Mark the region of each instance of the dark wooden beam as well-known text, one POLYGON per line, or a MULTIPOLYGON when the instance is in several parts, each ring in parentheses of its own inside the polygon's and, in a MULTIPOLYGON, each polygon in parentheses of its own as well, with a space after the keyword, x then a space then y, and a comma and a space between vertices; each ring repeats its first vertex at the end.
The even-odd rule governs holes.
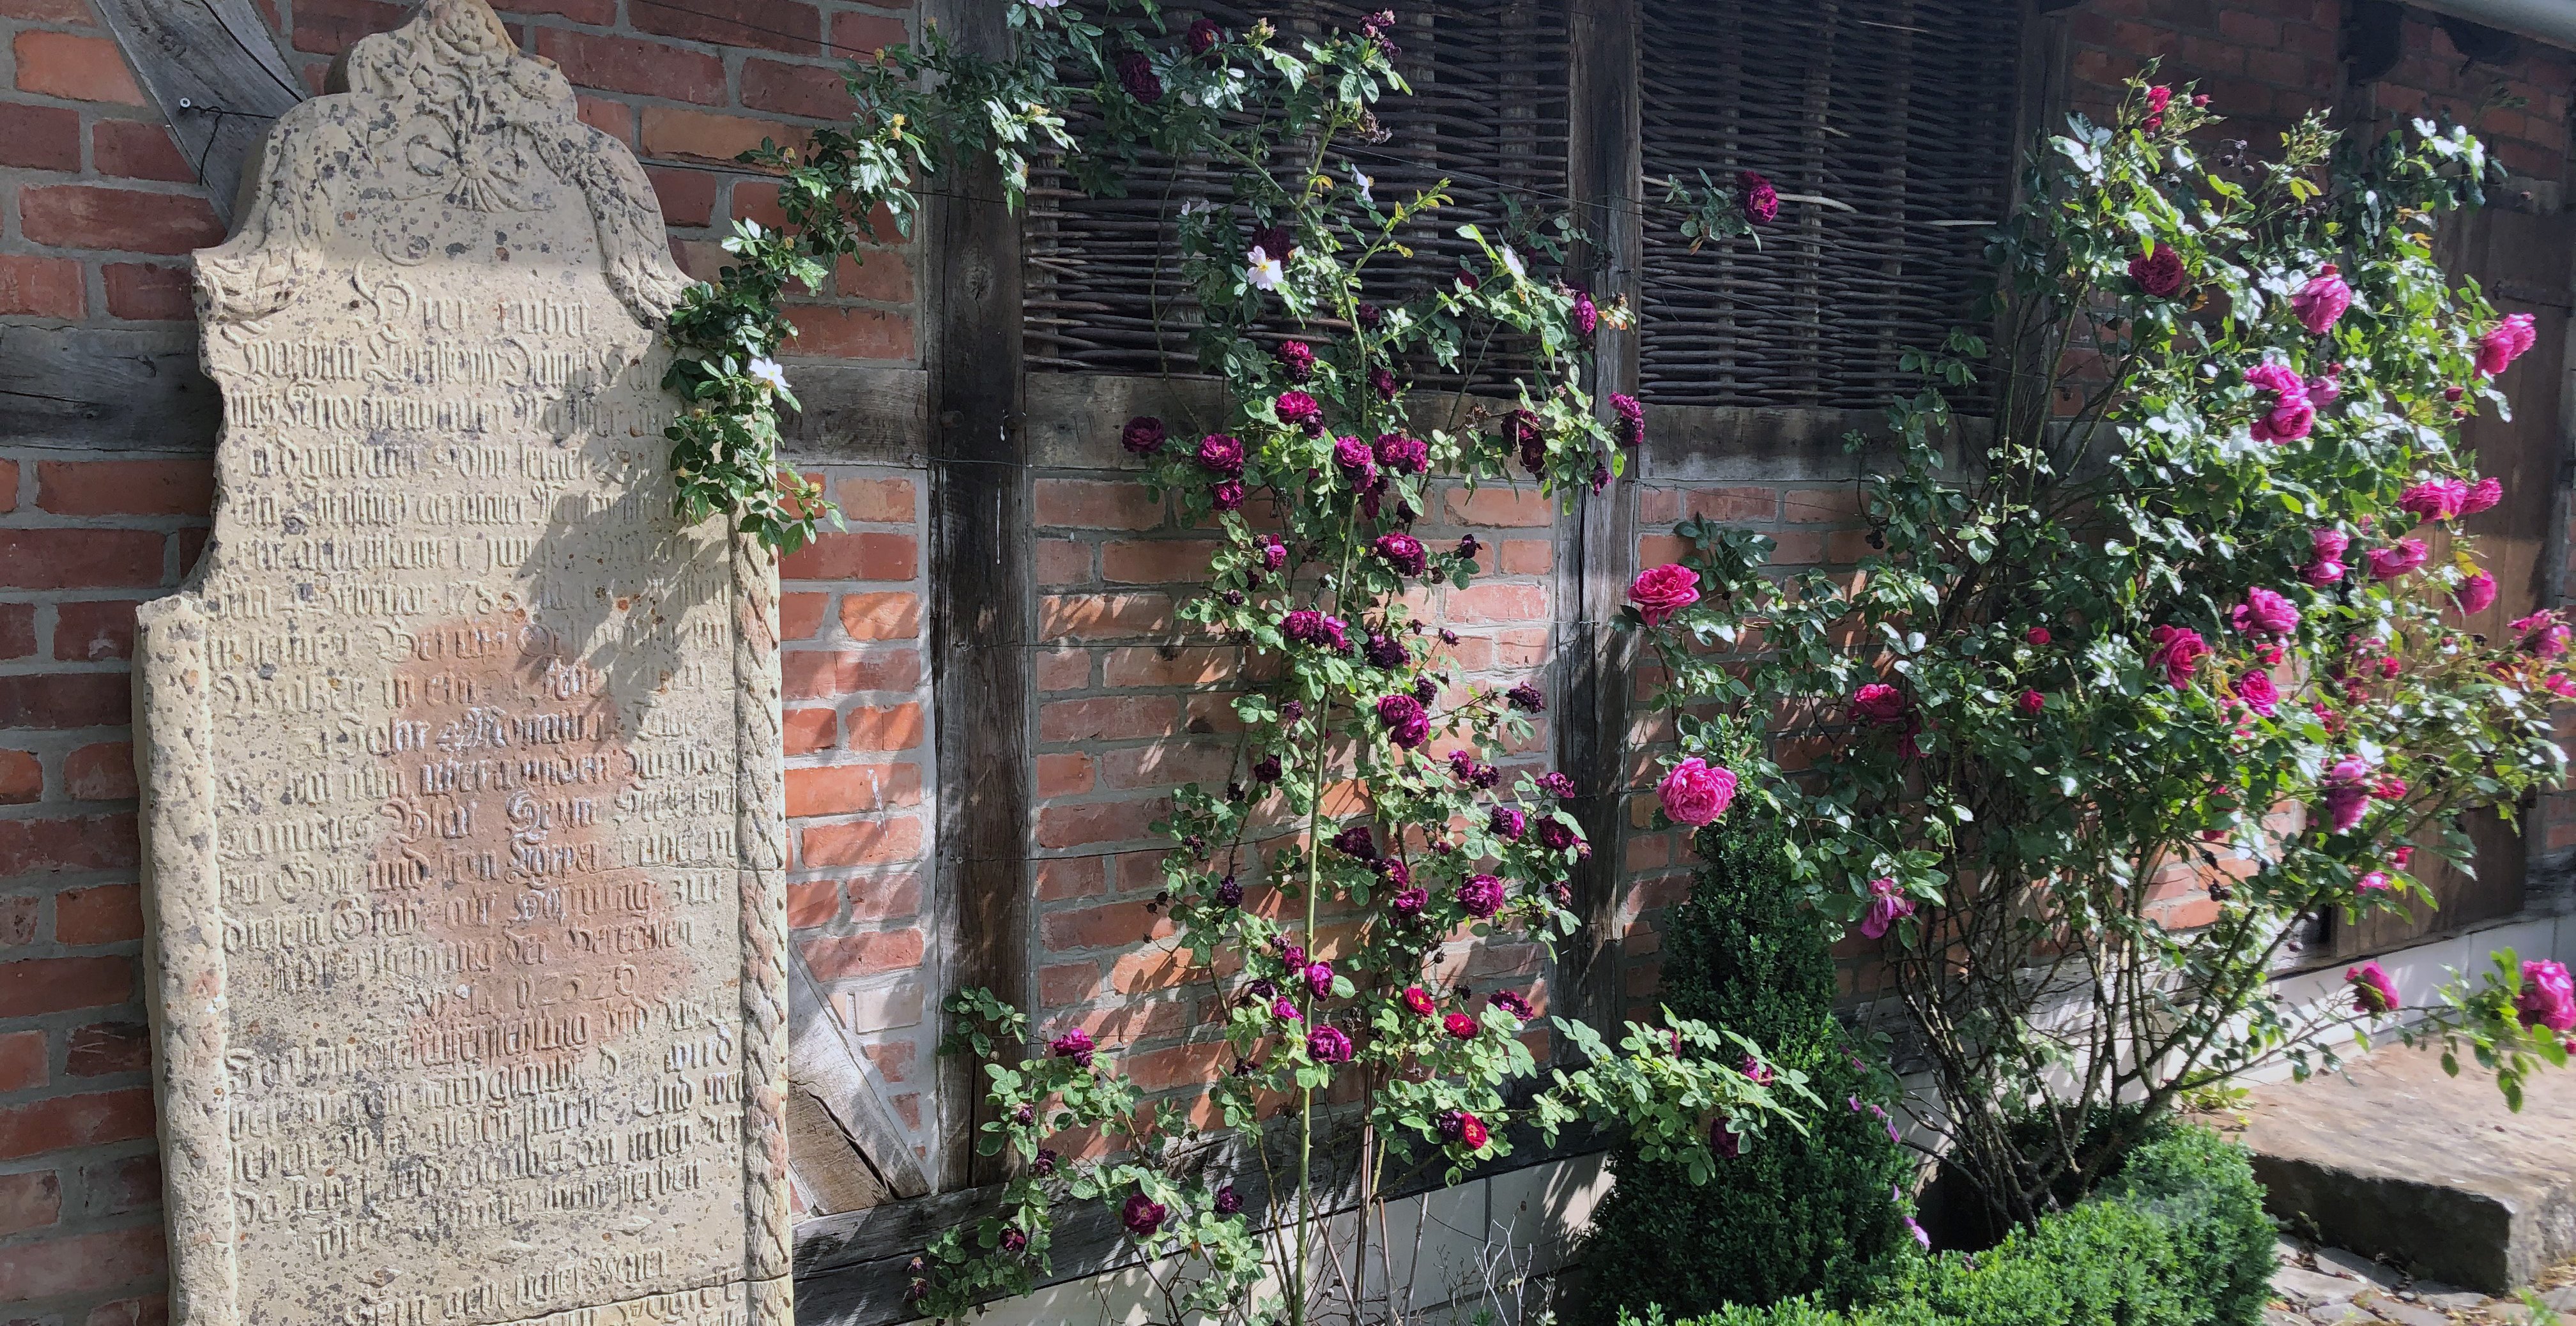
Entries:
MULTIPOLYGON (((1559 559, 1554 598, 1559 666, 1554 734, 1557 763, 1580 791, 1570 807, 1595 850, 1573 873, 1573 906, 1583 925, 1561 948, 1557 1011, 1609 1032, 1623 1009, 1618 957, 1619 881, 1627 764, 1628 638, 1609 629, 1623 600, 1636 537, 1634 477, 1644 456, 1629 454, 1630 478, 1582 502, 1560 521, 1559 559)), ((1638 304, 1643 256, 1639 0, 1595 0, 1571 27, 1569 177, 1578 223, 1589 241, 1578 254, 1578 270, 1590 270, 1597 298, 1638 304)), ((1639 354, 1637 330, 1604 324, 1596 340, 1598 371, 1593 387, 1606 413, 1609 393, 1637 391, 1639 354)))
MULTIPOLYGON (((932 957, 942 995, 981 986, 1026 1009, 1033 993, 1029 959, 1031 904, 1027 841, 1032 810, 1030 709, 1033 536, 1027 477, 1028 437, 1022 405, 1021 274, 1018 219, 1004 206, 998 167, 960 162, 925 203, 929 258, 923 305, 930 430, 930 646, 937 774, 932 957)), ((951 1057, 938 1072, 935 1172, 942 1190, 995 1180, 1000 1170, 971 1151, 976 1130, 985 1120, 981 1086, 964 1060, 951 1057)), ((963 51, 999 56, 1009 47, 1006 7, 988 0, 931 0, 923 10, 963 51)))
POLYGON ((288 66, 265 20, 249 0, 99 0, 98 10, 207 189, 210 203, 225 221, 231 220, 246 162, 271 121, 305 98, 307 91, 288 66))
POLYGON ((221 400, 216 386, 200 370, 195 325, 158 328, 73 328, 24 326, 0 327, 0 440, 16 445, 84 451, 212 452, 221 418, 221 400))

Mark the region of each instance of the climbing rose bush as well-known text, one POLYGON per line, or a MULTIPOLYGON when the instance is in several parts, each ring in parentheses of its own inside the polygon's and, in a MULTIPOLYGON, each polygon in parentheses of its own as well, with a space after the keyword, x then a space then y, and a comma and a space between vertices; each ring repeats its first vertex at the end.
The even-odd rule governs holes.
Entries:
POLYGON ((2027 205, 1997 234, 1999 344, 1965 333, 1908 359, 1926 385, 1888 413, 1898 461, 1862 485, 1874 550, 1851 576, 1774 575, 1767 540, 1698 519, 1681 527, 1693 555, 1639 577, 1628 619, 1660 650, 1687 767, 1729 767, 1755 813, 1778 819, 1814 906, 1878 940, 1892 999, 1929 1061, 1941 1100, 1924 1117, 1998 1221, 2028 1224, 2057 1199, 2092 1188, 2159 1111, 2269 1061, 2329 1066, 2343 1030, 2396 1027, 2492 1071, 2510 1097, 2540 1064, 2564 1064, 2575 1009, 2562 968, 2499 954, 2492 974, 2405 992, 2375 963, 2351 969, 2347 996, 2295 1006, 2269 978, 2299 936, 2431 899, 2418 868, 2471 859, 2461 816, 2494 813, 2563 775, 2547 707, 2569 693, 2566 625, 2544 612, 2478 636, 2467 615, 2491 607, 2497 588, 2459 522, 2505 495, 2459 441, 2466 417, 2508 409, 2499 379, 2530 343, 2529 327, 2446 280, 2431 252, 2440 214, 2478 202, 2492 169, 2473 137, 2420 122, 2375 144, 2343 144, 2313 117, 2286 134, 2279 160, 2200 154, 2216 123, 2201 98, 2139 83, 2112 125, 2073 119, 2033 166, 2027 205), (1991 418, 1959 418, 1948 397, 1982 378, 1993 382, 1991 418), (2181 906, 2204 880, 2210 904, 2181 906))
MULTIPOLYGON (((977 1149, 1016 1158, 997 1214, 941 1234, 915 1265, 914 1300, 940 1318, 1028 1288, 1047 1265, 1055 1209, 1066 1200, 1103 1203, 1134 1242, 1171 1316, 1253 1321, 1384 1318, 1387 1281, 1368 1288, 1369 1214, 1401 1178, 1464 1173, 1576 1121, 1625 1130, 1641 1153, 1701 1173, 1814 1104, 1800 1073, 1770 1067, 1752 1042, 1686 1019, 1627 1025, 1616 1048, 1582 1021, 1551 1020, 1583 1066, 1506 1093, 1535 1074, 1531 991, 1471 988, 1434 956, 1447 941, 1485 937, 1550 946, 1576 929, 1568 872, 1594 850, 1565 804, 1583 789, 1520 758, 1546 696, 1531 680, 1497 690, 1459 677, 1452 633, 1427 627, 1413 605, 1432 585, 1468 586, 1482 570, 1475 536, 1435 548, 1413 532, 1443 483, 1520 483, 1572 502, 1604 489, 1642 438, 1642 407, 1589 393, 1592 333, 1628 315, 1560 277, 1567 227, 1455 228, 1476 256, 1420 289, 1385 272, 1447 201, 1443 191, 1381 199, 1347 142, 1379 133, 1371 104, 1407 90, 1390 63, 1392 15, 1371 15, 1354 31, 1290 40, 1265 23, 1237 32, 1203 19, 1172 35, 1151 5, 1141 21, 1105 27, 1065 5, 1012 7, 1018 54, 1007 64, 893 51, 894 67, 939 73, 942 87, 1008 88, 1059 109, 1064 165, 1093 192, 1110 192, 1147 151, 1228 184, 1224 203, 1181 210, 1176 265, 1194 301, 1198 366, 1224 384, 1223 405, 1206 418, 1129 420, 1117 438, 1151 492, 1217 541, 1204 592, 1179 610, 1194 639, 1232 667, 1237 740, 1227 781, 1175 790, 1157 909, 1174 924, 1175 979, 1218 1018, 1197 1035, 1219 1067, 1178 1101, 1145 1102, 1106 1046, 1079 1027, 1034 1030, 1025 1014, 986 991, 960 997, 951 1048, 980 1062, 986 1089, 977 1149), (1344 1200, 1326 1174, 1356 1176, 1359 1244, 1331 1250, 1344 1274, 1318 1280, 1319 1222, 1344 1200), (1472 379, 1499 362, 1473 395, 1415 393, 1417 375, 1472 379), (1247 1189, 1265 1193, 1268 1237, 1256 1237, 1247 1189), (1209 1145, 1231 1131, 1242 1143, 1229 1162, 1209 1145)), ((1732 775, 1704 770, 1683 795, 1713 818, 1733 794, 1732 775)), ((1667 609, 1692 601, 1686 571, 1668 588, 1667 609)))

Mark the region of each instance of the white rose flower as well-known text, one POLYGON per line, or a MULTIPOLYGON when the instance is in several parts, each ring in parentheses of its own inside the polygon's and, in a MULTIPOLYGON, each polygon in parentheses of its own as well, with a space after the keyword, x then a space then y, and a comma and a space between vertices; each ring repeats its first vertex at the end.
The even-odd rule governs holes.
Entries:
POLYGON ((1245 271, 1245 279, 1248 284, 1263 291, 1274 291, 1284 279, 1284 266, 1282 262, 1272 258, 1261 247, 1255 247, 1247 254, 1248 264, 1245 271))

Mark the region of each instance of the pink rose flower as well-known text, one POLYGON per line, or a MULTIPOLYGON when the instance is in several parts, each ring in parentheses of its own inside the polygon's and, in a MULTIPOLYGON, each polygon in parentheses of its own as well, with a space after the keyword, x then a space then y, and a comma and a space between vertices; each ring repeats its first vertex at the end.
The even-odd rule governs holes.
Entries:
POLYGON ((2258 586, 2248 589, 2245 602, 2230 610, 2230 624, 2239 632, 2248 634, 2287 635, 2296 630, 2301 618, 2299 608, 2284 596, 2270 589, 2258 586))
POLYGON ((2355 1011, 2367 1015, 2381 1015, 2396 1011, 2402 1005, 2402 999, 2392 979, 2375 959, 2347 970, 2346 979, 2352 988, 2355 1011))
POLYGON ((2353 291, 2339 274, 2335 264, 2326 264, 2289 300, 2293 313, 2311 335, 2325 335, 2353 304, 2353 291))
POLYGON ((2478 342, 2476 356, 2478 372, 2487 376, 2496 376, 2536 344, 2536 328, 2533 314, 2517 313, 2508 316, 2504 321, 2481 336, 2478 342))
POLYGON ((2160 243, 2148 254, 2131 257, 2127 272, 2144 293, 2157 299, 2169 299, 2181 293, 2188 283, 2188 273, 2178 253, 2169 246, 2160 243))
POLYGON ((2515 1001, 2521 1024, 2526 1027, 2544 1027, 2560 1033, 2576 1030, 2576 981, 2572 981, 2568 968, 2559 962, 2548 960, 2527 960, 2521 966, 2522 988, 2515 1001))
POLYGON ((1665 814, 1676 823, 1702 827, 1723 816, 1737 791, 1738 779, 1732 771, 1722 766, 1713 766, 1694 756, 1680 762, 1663 779, 1657 792, 1665 814))
POLYGON ((2235 697, 2252 711, 2264 717, 2276 717, 2279 697, 2276 685, 2268 672, 2260 668, 2250 668, 2235 679, 2232 689, 2235 697))
POLYGON ((2273 403, 2249 428, 2255 440, 2278 444, 2305 438, 2312 429, 2315 411, 2308 396, 2305 382, 2285 364, 2268 360, 2245 371, 2245 381, 2276 394, 2273 403))
POLYGON ((2452 593, 2464 613, 2473 615, 2489 608, 2496 600, 2499 590, 2497 582, 2490 572, 2480 570, 2463 581, 2452 593))
POLYGON ((2027 643, 2036 647, 2044 647, 2050 644, 2053 637, 2050 631, 2044 627, 2032 627, 2026 632, 2024 637, 2027 643))
POLYGON ((2036 716, 2045 709, 2045 698, 2042 693, 2036 690, 2025 690, 2018 699, 2017 704, 2020 712, 2026 716, 2036 716))
POLYGON ((2185 689, 2196 675, 2201 659, 2211 653, 2210 648, 2196 630, 2168 625, 2159 625, 2150 636, 2156 646, 2148 656, 2147 667, 2162 672, 2169 685, 2178 690, 2185 689))
POLYGON ((1876 725, 1891 726, 1906 721, 1912 705, 1903 692, 1891 684, 1874 682, 1862 685, 1852 696, 1852 707, 1857 715, 1876 725))
POLYGON ((1435 1011, 1435 1003, 1431 995, 1422 987, 1418 985, 1407 986, 1401 995, 1401 1001, 1407 1010, 1417 1016, 1428 1017, 1435 1011))
POLYGON ((1479 919, 1489 919, 1500 911, 1507 897, 1505 886, 1498 877, 1488 874, 1473 874, 1460 884, 1456 891, 1456 900, 1464 911, 1479 919))
POLYGON ((2460 507, 2461 514, 2476 514, 2492 508, 2501 501, 2501 482, 2492 476, 2481 479, 2469 487, 2465 498, 2460 507))
POLYGON ((1376 440, 1374 450, 1377 463, 1393 472, 1409 475, 1421 474, 1427 470, 1429 462, 1427 443, 1395 432, 1379 435, 1376 440))
POLYGON ((1241 476, 1245 468, 1246 452, 1242 441, 1230 435, 1210 434, 1203 438, 1196 452, 1196 458, 1201 467, 1212 474, 1228 478, 1241 476))
POLYGON ((1881 939, 1897 920, 1914 914, 1916 907, 1914 901, 1899 891, 1893 877, 1883 877, 1869 882, 1870 898, 1864 914, 1861 931, 1867 938, 1881 939))
POLYGON ((2508 626, 2519 638, 2521 648, 2540 658, 2553 660, 2567 654, 2569 646, 2569 630, 2551 611, 2542 611, 2512 622, 2508 626))
POLYGON ((1375 458, 1373 448, 1354 436, 1344 436, 1336 440, 1333 455, 1335 465, 1355 487, 1364 487, 1375 478, 1375 458))
POLYGON ((1307 1045, 1309 1056, 1319 1064, 1332 1065, 1349 1062, 1354 1056, 1354 1047, 1347 1034, 1338 1028, 1328 1025, 1320 1025, 1308 1032, 1307 1045))
POLYGON ((2406 538, 2391 547, 2373 549, 2365 554, 2365 562, 2372 577, 2377 580, 2386 581, 2420 568, 2429 560, 2429 550, 2422 539, 2406 538))
POLYGON ((1633 580, 1629 593, 1629 600, 1635 604, 1645 625, 1659 626, 1675 613, 1700 600, 1697 575, 1688 568, 1677 564, 1666 564, 1644 570, 1633 580))
POLYGON ((1745 170, 1739 172, 1737 183, 1742 195, 1742 209, 1747 221, 1757 226, 1770 224, 1777 219, 1779 208, 1779 198, 1776 188, 1770 180, 1756 172, 1745 170))
POLYGON ((1239 480, 1226 479, 1214 483, 1210 489, 1211 502, 1214 509, 1221 512, 1229 512, 1239 509, 1245 501, 1247 491, 1239 480))
POLYGON ((1461 1012, 1453 1012, 1446 1016, 1443 1023, 1444 1029, 1453 1039, 1464 1040, 1471 1040, 1478 1034, 1479 1026, 1477 1022, 1471 1015, 1461 1012))
POLYGON ((2383 871, 2374 870, 2364 874, 2356 882, 2356 889, 2363 892, 2386 891, 2392 888, 2392 881, 2389 875, 2383 871))
POLYGON ((2340 559, 2349 545, 2349 536, 2335 530, 2319 528, 2311 532, 2313 558, 2299 573, 2304 583, 2320 587, 2340 582, 2347 569, 2340 559))
POLYGON ((2468 498, 2469 488, 2463 480, 2426 480, 2411 486, 2402 493, 2398 504, 2401 509, 2423 520, 2447 520, 2459 514, 2468 498))
POLYGON ((2369 784, 2370 769, 2367 761, 2357 755, 2347 755, 2330 767, 2323 782, 2323 812, 2331 833, 2346 833, 2358 826, 2367 811, 2371 790, 2369 784))

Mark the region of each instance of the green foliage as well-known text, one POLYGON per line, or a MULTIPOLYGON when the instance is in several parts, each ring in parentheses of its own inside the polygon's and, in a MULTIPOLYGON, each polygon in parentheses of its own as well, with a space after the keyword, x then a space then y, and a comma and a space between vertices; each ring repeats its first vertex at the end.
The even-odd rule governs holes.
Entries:
MULTIPOLYGON (((1964 332, 1908 358, 1924 385, 1888 412, 1902 461, 1863 483, 1873 548, 1853 575, 1774 578, 1767 541, 1697 519, 1683 526, 1703 598, 1655 629, 1685 754, 1735 757, 1747 799, 1786 827, 1795 877, 1818 911, 1890 935, 1884 961, 1938 1082, 1945 1154, 2004 1224, 2031 1225, 2059 1194, 2088 1192, 2172 1102, 2272 1061, 2322 1068, 2359 1015, 2347 996, 2293 1006, 2269 975, 2303 917, 2361 918, 2431 896, 2407 865, 2413 851, 2469 864, 2463 813, 2493 813, 2564 773, 2548 720, 2552 690, 2576 692, 2561 660, 2565 628, 2544 613, 2491 641, 2473 635, 2455 600, 2478 570, 2471 541, 2424 494, 2477 479, 2458 427, 2472 411, 2505 407, 2487 339, 2508 330, 2475 287, 2455 288, 2432 253, 2441 214, 2479 202, 2493 171, 2473 138, 2422 121, 2373 145, 2343 145, 2318 116, 2292 127, 2276 160, 2199 155, 2216 121, 2188 93, 2138 84, 2111 125, 2075 118, 2032 164, 2028 197, 1991 245, 2000 267, 1994 339, 1964 332), (2164 883, 2195 869, 2214 879, 2215 912, 2170 909, 2164 883), (1948 393, 1983 376, 1996 382, 1991 420, 1956 418, 1948 393), (2301 310, 2337 267, 2353 301, 2336 319, 2301 310), (2281 806, 2310 807, 2304 831, 2266 826, 2281 806), (2143 1107, 2107 1129, 2095 1125, 2118 1101, 2143 1107)), ((2423 1001, 2421 1034, 2472 1050, 2506 1088, 2565 1049, 2515 1025, 2509 973, 2423 1001)))
MULTIPOLYGON (((1671 1326, 2257 1326, 2267 1297, 2274 1236, 2244 1151, 2202 1128, 2176 1128, 2134 1149, 2118 1176, 2081 1205, 2046 1216, 2033 1228, 2016 1230, 1997 1248, 1978 1254, 1949 1253, 1912 1259, 1863 1305, 1838 1312, 1808 1297, 1770 1306, 1734 1305, 1671 1326)), ((1660 1308, 1621 1317, 1623 1326, 1662 1326, 1660 1308)))
POLYGON ((1912 1169, 1882 1115, 1867 1106, 1892 1099, 1895 1082, 1865 1061, 1831 1013, 1837 989, 1826 924, 1796 900, 1777 827, 1756 823, 1714 825, 1697 835, 1703 861, 1689 900, 1670 911, 1664 930, 1663 995, 1673 1013, 1730 1028, 1763 1046, 1770 1062, 1800 1069, 1827 1104, 1805 1133, 1765 1137, 1697 1184, 1684 1167, 1647 1158, 1633 1145, 1622 1145, 1612 1161, 1617 1184, 1597 1212, 1582 1254, 1591 1322, 1657 1304, 1684 1313, 1812 1295, 1839 1305, 1867 1287, 1909 1236, 1895 1194, 1912 1169))

